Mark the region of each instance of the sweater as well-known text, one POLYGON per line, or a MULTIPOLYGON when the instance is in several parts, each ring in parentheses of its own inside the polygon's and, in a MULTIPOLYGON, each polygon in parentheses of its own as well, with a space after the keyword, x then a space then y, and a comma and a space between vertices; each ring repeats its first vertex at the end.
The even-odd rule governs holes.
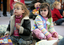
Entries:
MULTIPOLYGON (((21 25, 19 29, 19 36, 23 38, 21 39, 25 39, 29 38, 29 37, 31 33, 31 24, 28 16, 24 16, 26 17, 22 18, 20 25, 21 25)), ((12 17, 11 15, 10 22, 5 33, 5 34, 9 34, 11 37, 13 35, 15 22, 15 15, 13 15, 12 17)))
POLYGON ((56 32, 53 26, 52 18, 48 18, 46 23, 46 21, 41 15, 38 15, 35 20, 34 23, 33 30, 37 29, 37 28, 42 31, 43 34, 48 38, 52 36, 51 34, 55 33, 56 32), (46 30, 46 25, 47 23, 47 28, 46 30))
POLYGON ((63 18, 60 13, 58 9, 54 8, 52 12, 52 15, 53 21, 57 21, 59 19, 63 18))

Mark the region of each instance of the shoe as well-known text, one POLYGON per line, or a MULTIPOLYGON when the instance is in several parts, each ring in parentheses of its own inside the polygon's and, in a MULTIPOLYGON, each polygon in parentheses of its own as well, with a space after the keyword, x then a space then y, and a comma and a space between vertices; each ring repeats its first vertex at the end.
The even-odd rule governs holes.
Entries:
POLYGON ((1 7, 0 10, 1 12, 1 7))
POLYGON ((6 17, 8 15, 2 15, 6 17))
POLYGON ((32 44, 32 41, 28 41, 20 40, 22 41, 17 44, 22 45, 28 45, 32 44))

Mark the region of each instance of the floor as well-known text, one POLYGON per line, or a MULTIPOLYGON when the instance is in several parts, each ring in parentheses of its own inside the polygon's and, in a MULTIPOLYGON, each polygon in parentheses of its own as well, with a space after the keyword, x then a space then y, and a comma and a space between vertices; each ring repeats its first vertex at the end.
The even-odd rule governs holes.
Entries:
MULTIPOLYGON (((5 17, 2 15, 2 11, 0 11, 0 17, 1 15, 0 20, 0 25, 5 24, 7 24, 8 25, 10 17, 10 13, 8 11, 7 13, 7 17, 5 17)), ((63 37, 64 35, 64 24, 63 24, 59 26, 58 25, 54 25, 55 30, 59 33, 58 34, 62 35, 63 37)), ((34 22, 34 20, 30 19, 31 23, 31 28, 33 26, 34 22)))

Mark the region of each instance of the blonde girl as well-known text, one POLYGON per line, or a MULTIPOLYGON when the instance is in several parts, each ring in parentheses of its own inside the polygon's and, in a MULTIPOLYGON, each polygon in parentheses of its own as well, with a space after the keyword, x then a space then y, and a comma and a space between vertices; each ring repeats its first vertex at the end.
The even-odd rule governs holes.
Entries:
POLYGON ((29 18, 29 12, 25 5, 24 4, 20 2, 16 2, 14 5, 13 11, 14 9, 14 14, 11 16, 9 25, 8 26, 6 33, 5 31, 5 36, 9 36, 9 34, 13 43, 17 43, 19 45, 23 45, 27 44, 28 45, 29 43, 30 42, 25 40, 28 40, 29 35, 30 37, 31 31, 31 26, 29 18))

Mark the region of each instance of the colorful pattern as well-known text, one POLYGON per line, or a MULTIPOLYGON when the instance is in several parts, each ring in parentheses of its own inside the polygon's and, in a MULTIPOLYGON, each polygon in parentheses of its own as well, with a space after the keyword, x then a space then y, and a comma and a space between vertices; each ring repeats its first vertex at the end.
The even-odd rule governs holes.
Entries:
POLYGON ((37 7, 37 8, 32 11, 32 12, 34 15, 38 15, 39 13, 39 7, 37 7))
POLYGON ((3 45, 13 45, 11 39, 7 38, 0 38, 0 44, 3 45))
POLYGON ((20 19, 22 18, 22 15, 18 16, 20 17, 16 16, 15 19, 15 23, 14 32, 14 36, 19 36, 19 31, 20 30, 16 29, 16 23, 19 24, 21 23, 20 19))
POLYGON ((49 38, 49 36, 51 36, 51 33, 57 32, 55 31, 53 26, 52 18, 47 19, 47 21, 45 21, 45 19, 41 15, 38 15, 35 20, 35 23, 33 27, 33 30, 37 29, 37 28, 43 32, 43 34, 49 38), (47 29, 46 29, 46 24, 47 24, 47 29), (45 21, 45 22, 44 21, 45 21))

